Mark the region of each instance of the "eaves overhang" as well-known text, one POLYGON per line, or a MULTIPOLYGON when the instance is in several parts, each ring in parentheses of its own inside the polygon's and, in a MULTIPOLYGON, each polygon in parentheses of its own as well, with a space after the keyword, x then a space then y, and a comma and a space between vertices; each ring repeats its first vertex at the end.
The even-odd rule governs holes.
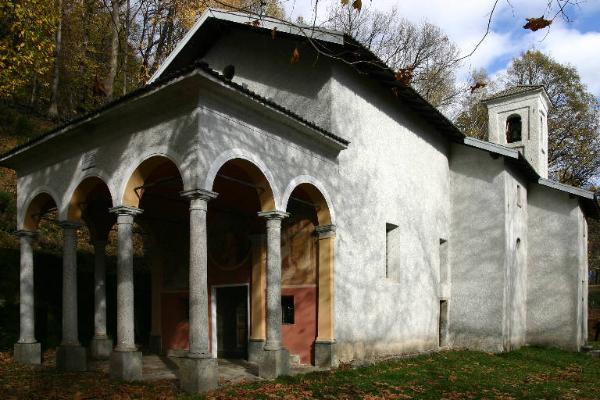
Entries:
POLYGON ((597 219, 600 218, 600 208, 597 199, 596 193, 540 177, 539 175, 523 155, 522 153, 517 150, 493 143, 470 137, 465 137, 463 141, 464 145, 487 152, 497 157, 503 157, 508 164, 513 165, 524 174, 528 181, 533 182, 552 189, 561 191, 579 199, 584 210, 587 216, 597 219))
POLYGON ((305 119, 288 109, 271 100, 261 96, 234 82, 227 80, 220 74, 213 70, 205 63, 199 62, 191 65, 168 76, 155 81, 90 112, 61 125, 46 133, 36 137, 14 148, 0 156, 0 166, 12 168, 16 159, 27 156, 28 151, 63 136, 73 132, 77 129, 137 100, 151 95, 182 80, 195 76, 199 76, 216 84, 240 99, 253 103, 269 114, 278 116, 280 120, 284 120, 317 142, 339 151, 346 149, 350 142, 305 119))

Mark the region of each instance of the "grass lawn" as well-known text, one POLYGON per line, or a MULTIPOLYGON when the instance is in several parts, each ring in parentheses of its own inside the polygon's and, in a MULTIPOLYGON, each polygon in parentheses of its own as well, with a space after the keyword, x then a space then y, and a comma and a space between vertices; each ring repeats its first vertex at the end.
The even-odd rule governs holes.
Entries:
MULTIPOLYGON (((542 399, 554 398, 571 399, 600 399, 600 359, 580 354, 547 349, 525 348, 518 351, 498 355, 465 351, 451 351, 405 359, 381 362, 372 366, 356 368, 344 365, 332 372, 322 372, 283 378, 270 382, 257 382, 225 387, 206 395, 210 399, 237 399, 246 398, 271 399, 275 398, 292 399, 458 399, 514 399, 519 398, 542 399)), ((136 383, 122 384, 109 380, 107 376, 99 373, 58 373, 54 369, 17 366, 6 352, 0 354, 0 398, 63 399, 88 399, 99 398, 122 399, 198 399, 204 397, 188 396, 178 391, 175 381, 162 381, 145 384, 136 383)))

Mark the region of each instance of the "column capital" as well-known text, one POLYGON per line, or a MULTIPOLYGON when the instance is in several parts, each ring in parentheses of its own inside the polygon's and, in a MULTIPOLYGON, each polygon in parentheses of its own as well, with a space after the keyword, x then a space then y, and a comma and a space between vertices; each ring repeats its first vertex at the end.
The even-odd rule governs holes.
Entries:
POLYGON ((65 230, 70 229, 76 230, 82 228, 83 224, 78 222, 66 220, 62 220, 64 221, 58 221, 58 225, 65 230))
POLYGON ((277 210, 273 210, 271 211, 267 211, 257 212, 258 216, 264 218, 268 220, 281 220, 290 216, 290 214, 286 212, 277 210))
POLYGON ((328 224, 330 225, 322 225, 318 226, 315 228, 315 232, 317 236, 319 239, 323 239, 327 238, 334 237, 336 233, 336 226, 332 224, 328 224))
POLYGON ((35 238, 33 237, 37 236, 37 233, 38 232, 29 230, 22 229, 14 232, 14 235, 18 237, 35 238))
POLYGON ((192 190, 181 191, 180 196, 189 200, 200 199, 207 201, 207 202, 218 197, 218 193, 211 191, 203 189, 190 189, 192 190))
POLYGON ((118 216, 130 216, 134 217, 143 213, 143 210, 139 208, 132 207, 126 206, 119 206, 115 207, 109 208, 109 213, 115 214, 118 216))

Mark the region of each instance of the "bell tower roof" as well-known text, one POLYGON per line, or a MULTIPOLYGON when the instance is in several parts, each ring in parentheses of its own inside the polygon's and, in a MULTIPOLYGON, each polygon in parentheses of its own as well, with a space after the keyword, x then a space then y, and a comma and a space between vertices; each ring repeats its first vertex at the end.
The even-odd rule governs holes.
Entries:
POLYGON ((520 96, 526 93, 533 92, 543 92, 543 95, 549 106, 551 103, 547 93, 543 85, 517 85, 513 86, 489 96, 482 100, 483 103, 486 104, 490 102, 502 101, 506 98, 514 96, 520 96))

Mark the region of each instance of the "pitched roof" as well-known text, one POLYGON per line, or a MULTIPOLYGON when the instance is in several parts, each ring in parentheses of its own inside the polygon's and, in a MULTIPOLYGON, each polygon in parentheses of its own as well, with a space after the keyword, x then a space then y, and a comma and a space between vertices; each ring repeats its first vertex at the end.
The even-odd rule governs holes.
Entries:
POLYGON ((350 142, 338 136, 307 120, 285 107, 250 90, 234 82, 228 80, 212 69, 204 62, 195 62, 177 71, 164 76, 119 98, 100 107, 66 122, 43 134, 33 138, 26 142, 0 155, 0 165, 5 166, 15 156, 34 146, 70 131, 81 124, 94 119, 121 105, 142 97, 187 75, 196 71, 205 77, 214 79, 226 86, 246 96, 253 101, 273 110, 281 113, 304 126, 312 130, 321 136, 336 143, 343 148, 347 147, 350 142))
POLYGON ((483 99, 483 102, 494 100, 511 96, 519 94, 526 93, 530 91, 537 91, 541 89, 545 91, 544 85, 515 85, 517 86, 512 86, 506 89, 496 93, 483 99))
POLYGON ((397 97, 410 109, 434 126, 437 130, 455 140, 461 140, 465 136, 454 124, 410 86, 398 82, 395 77, 395 72, 391 69, 369 49, 355 39, 348 35, 338 31, 299 25, 282 20, 265 17, 260 20, 258 25, 254 23, 256 16, 238 12, 213 9, 208 9, 184 37, 175 49, 165 60, 150 79, 149 84, 171 70, 179 68, 202 57, 214 43, 232 27, 239 29, 245 29, 270 35, 275 28, 279 37, 296 39, 300 37, 310 41, 313 46, 351 65, 361 74, 375 80, 385 87, 393 89, 397 97))

